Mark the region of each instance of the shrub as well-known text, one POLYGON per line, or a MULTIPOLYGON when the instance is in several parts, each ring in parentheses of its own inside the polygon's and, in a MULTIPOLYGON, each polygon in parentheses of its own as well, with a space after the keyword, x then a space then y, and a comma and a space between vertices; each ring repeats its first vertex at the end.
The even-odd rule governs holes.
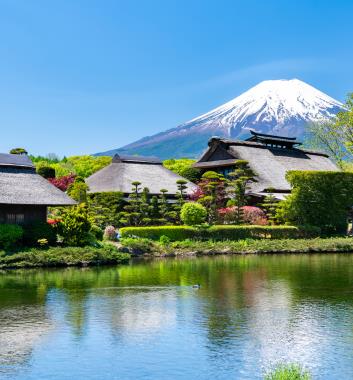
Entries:
POLYGON ((28 246, 33 246, 38 245, 38 241, 41 239, 46 239, 49 245, 52 245, 56 243, 57 237, 56 229, 51 225, 45 222, 36 222, 29 225, 24 226, 23 239, 24 244, 28 246))
POLYGON ((114 226, 107 226, 104 231, 104 239, 112 241, 115 241, 116 239, 116 230, 114 226))
POLYGON ((162 235, 159 240, 160 244, 164 246, 168 245, 170 242, 170 238, 168 236, 164 235, 162 235))
POLYGON ((147 239, 158 240, 164 235, 172 241, 181 241, 186 239, 201 240, 230 240, 253 239, 259 239, 263 238, 270 239, 279 239, 302 238, 317 237, 320 233, 320 229, 316 227, 306 226, 302 227, 288 226, 269 226, 227 225, 220 225, 207 228, 198 228, 190 226, 166 226, 144 227, 125 227, 120 229, 120 233, 123 238, 130 237, 149 238, 147 239))
POLYGON ((152 252, 155 247, 154 246, 152 241, 148 239, 144 238, 136 239, 127 237, 121 240, 121 244, 125 247, 128 248, 130 253, 136 254, 140 254, 152 252))
POLYGON ((310 380, 311 378, 310 373, 302 369, 299 365, 291 364, 288 365, 282 364, 276 368, 272 371, 265 375, 265 380, 310 380))
POLYGON ((81 247, 55 247, 44 249, 33 249, 9 255, 0 256, 0 268, 13 268, 36 267, 78 266, 110 264, 119 264, 128 262, 130 255, 126 253, 119 252, 114 246, 108 244, 98 248, 89 246, 81 247))
MULTIPOLYGON (((241 208, 242 210, 242 218, 244 223, 254 225, 266 225, 267 223, 266 215, 264 211, 257 207, 249 206, 245 206, 241 208)), ((234 224, 237 219, 237 209, 238 208, 235 206, 223 208, 218 210, 218 214, 220 218, 223 223, 228 224, 234 224)))
POLYGON ((67 245, 74 246, 83 246, 88 243, 89 243, 92 237, 90 233, 92 226, 92 219, 89 217, 87 209, 84 204, 80 204, 80 205, 68 208, 63 210, 63 214, 61 219, 57 226, 58 226, 59 235, 63 238, 63 243, 67 245))
POLYGON ((0 224, 0 248, 7 250, 11 248, 21 241, 23 235, 23 231, 22 227, 18 225, 6 224, 0 224))
POLYGON ((297 225, 311 225, 320 227, 326 233, 341 233, 346 232, 348 211, 353 206, 353 173, 346 172, 322 171, 289 171, 286 176, 293 189, 291 195, 287 197, 284 201, 280 202, 277 212, 279 220, 297 225))
POLYGON ((63 191, 66 191, 69 186, 74 182, 76 176, 74 174, 70 174, 68 175, 62 176, 58 178, 50 178, 49 181, 51 183, 58 188, 63 191))
POLYGON ((91 232, 98 241, 102 241, 103 240, 103 236, 104 232, 103 231, 100 227, 96 225, 92 225, 91 230, 91 232))
POLYGON ((55 169, 49 166, 41 166, 37 168, 37 173, 43 177, 47 179, 51 178, 55 178, 56 172, 55 174, 55 169))
POLYGON ((207 216, 207 212, 206 208, 202 205, 197 203, 185 203, 182 207, 180 215, 182 220, 184 224, 189 225, 196 225, 201 224, 205 221, 207 216))

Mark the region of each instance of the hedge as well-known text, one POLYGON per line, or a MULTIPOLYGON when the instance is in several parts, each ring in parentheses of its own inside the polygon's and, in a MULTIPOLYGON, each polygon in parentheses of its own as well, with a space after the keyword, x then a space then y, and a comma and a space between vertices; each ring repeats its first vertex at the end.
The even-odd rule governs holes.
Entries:
POLYGON ((276 239, 301 238, 306 238, 315 237, 320 235, 320 228, 308 226, 303 227, 289 226, 265 226, 243 225, 219 225, 206 228, 199 228, 188 226, 163 226, 141 227, 125 227, 120 229, 121 238, 133 237, 146 238, 153 240, 159 240, 161 236, 166 236, 172 241, 181 241, 186 239, 201 240, 238 240, 250 238, 255 239, 267 238, 276 239))

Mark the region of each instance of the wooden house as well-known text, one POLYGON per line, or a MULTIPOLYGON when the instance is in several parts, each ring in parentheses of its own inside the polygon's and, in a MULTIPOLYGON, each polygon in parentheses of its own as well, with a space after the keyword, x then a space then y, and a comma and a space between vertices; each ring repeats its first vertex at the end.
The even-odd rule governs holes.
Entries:
POLYGON ((0 223, 6 223, 27 224, 39 221, 46 221, 47 215, 47 206, 57 206, 74 205, 76 202, 41 176, 36 173, 34 165, 27 155, 5 154, 0 154, 0 223))
POLYGON ((283 199, 285 195, 290 193, 291 188, 285 177, 288 170, 313 170, 336 171, 340 169, 331 161, 328 155, 323 153, 299 148, 301 144, 296 138, 268 135, 251 131, 251 137, 244 141, 230 140, 216 137, 209 139, 208 148, 198 161, 194 165, 195 168, 199 168, 203 171, 215 171, 223 174, 226 176, 233 171, 236 160, 246 160, 256 174, 256 182, 250 183, 249 194, 256 198, 262 198, 270 192, 278 199, 283 199))

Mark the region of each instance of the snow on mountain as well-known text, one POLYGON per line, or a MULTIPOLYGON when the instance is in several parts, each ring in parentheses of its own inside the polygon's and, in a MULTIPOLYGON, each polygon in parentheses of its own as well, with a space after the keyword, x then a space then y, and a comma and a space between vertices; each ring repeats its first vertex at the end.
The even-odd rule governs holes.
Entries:
POLYGON ((232 138, 242 138, 248 135, 250 129, 265 133, 269 133, 278 135, 302 137, 307 124, 331 118, 342 109, 343 104, 313 87, 297 79, 290 80, 268 80, 262 82, 230 101, 173 129, 168 130, 153 136, 147 137, 120 149, 104 153, 113 154, 117 152, 131 154, 157 155, 161 158, 178 157, 197 157, 207 145, 208 138, 215 135, 232 138))

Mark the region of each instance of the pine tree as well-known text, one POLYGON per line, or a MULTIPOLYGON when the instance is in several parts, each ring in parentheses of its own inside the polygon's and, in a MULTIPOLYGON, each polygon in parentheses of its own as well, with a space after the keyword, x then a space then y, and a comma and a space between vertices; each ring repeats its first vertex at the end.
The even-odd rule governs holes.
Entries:
POLYGON ((236 206, 235 223, 239 224, 243 223, 243 207, 247 205, 247 197, 246 192, 250 183, 255 181, 255 174, 253 170, 248 166, 248 161, 243 160, 239 160, 235 162, 235 170, 229 174, 229 179, 227 183, 227 189, 232 197, 228 204, 230 206, 236 206))
POLYGON ((270 225, 275 225, 277 221, 276 216, 276 214, 278 206, 279 201, 274 197, 272 193, 269 193, 264 199, 262 204, 261 205, 266 214, 268 221, 270 225))

